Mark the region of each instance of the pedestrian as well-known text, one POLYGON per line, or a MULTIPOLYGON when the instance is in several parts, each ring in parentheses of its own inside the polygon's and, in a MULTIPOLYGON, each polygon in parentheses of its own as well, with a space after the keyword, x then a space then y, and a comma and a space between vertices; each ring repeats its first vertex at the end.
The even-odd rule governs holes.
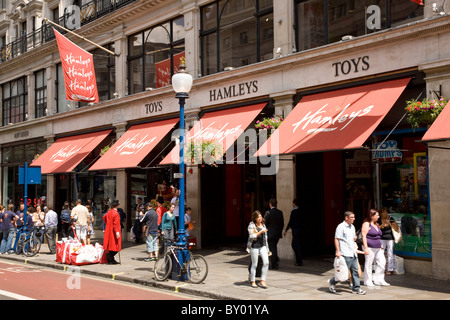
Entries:
POLYGON ((47 241, 50 254, 56 254, 56 238, 58 221, 58 217, 57 213, 53 210, 53 205, 49 204, 47 206, 48 211, 45 216, 45 222, 44 220, 45 230, 45 234, 47 241))
POLYGON ((135 218, 133 227, 133 231, 135 236, 135 243, 140 243, 142 236, 142 231, 143 227, 140 221, 143 219, 145 211, 145 207, 142 202, 142 198, 138 196, 137 201, 135 213, 135 218))
POLYGON ((267 234, 268 230, 266 227, 264 219, 261 214, 257 209, 252 215, 252 220, 248 226, 249 240, 250 251, 251 259, 252 263, 250 271, 250 279, 252 288, 257 288, 255 279, 256 275, 256 271, 258 264, 258 257, 260 256, 263 264, 261 270, 261 274, 260 287, 267 288, 266 281, 267 274, 269 265, 269 247, 267 234))
POLYGON ((266 227, 268 228, 268 239, 269 251, 271 252, 270 263, 270 269, 278 269, 279 265, 279 258, 277 252, 277 245, 280 238, 282 238, 282 232, 284 225, 284 219, 282 211, 276 208, 277 204, 277 199, 273 198, 269 200, 269 205, 270 209, 265 214, 264 218, 266 227))
POLYGON ((67 238, 69 236, 68 234, 68 230, 71 225, 72 225, 71 220, 71 216, 70 205, 68 201, 65 201, 61 213, 61 218, 60 216, 61 222, 61 226, 62 236, 63 238, 67 238))
POLYGON ((7 253, 9 254, 12 247, 15 232, 14 221, 18 220, 18 216, 14 212, 14 204, 8 204, 7 210, 2 213, 3 229, 4 229, 0 247, 0 253, 7 253))
POLYGON ((195 222, 194 220, 193 222, 191 215, 192 211, 191 207, 186 207, 185 212, 185 234, 187 239, 188 239, 190 235, 190 231, 193 230, 195 222))
POLYGON ((146 241, 148 257, 144 261, 153 261, 157 260, 158 256, 158 216, 156 210, 154 210, 152 205, 149 201, 146 205, 146 212, 141 222, 143 226, 142 234, 146 237, 146 241))
POLYGON ((18 220, 15 221, 15 228, 18 229, 24 225, 24 203, 20 203, 19 208, 19 209, 16 213, 17 217, 18 215, 18 220))
MULTIPOLYGON (((355 218, 354 212, 349 211, 344 212, 344 221, 337 226, 335 233, 334 243, 335 247, 335 255, 339 258, 343 255, 347 266, 351 273, 353 287, 352 288, 352 293, 363 295, 367 293, 360 288, 360 277, 358 273, 358 257, 354 245, 356 238, 356 233, 353 225, 355 218)), ((339 282, 332 277, 329 281, 329 289, 331 293, 336 293, 335 285, 339 282)))
POLYGON ((119 264, 115 259, 115 255, 120 251, 122 247, 121 240, 121 236, 120 217, 117 209, 119 206, 119 200, 113 200, 111 204, 111 209, 103 216, 103 220, 106 224, 104 234, 103 247, 106 252, 107 256, 107 263, 110 264, 119 264))
MULTIPOLYGON (((0 247, 1 249, 1 244, 3 237, 4 233, 3 220, 2 216, 6 209, 5 206, 1 205, 0 206, 0 247)), ((1 250, 0 253, 1 254, 2 254, 1 250)))
POLYGON ((94 235, 94 218, 93 207, 90 205, 86 205, 86 209, 87 208, 89 213, 89 217, 88 218, 90 223, 89 224, 86 235, 86 244, 89 245, 90 245, 91 236, 92 238, 94 235))
POLYGON ((174 215, 177 223, 179 226, 179 203, 180 189, 175 189, 174 193, 174 197, 172 198, 170 203, 175 205, 173 212, 174 215))
POLYGON ((45 219, 45 214, 42 210, 41 204, 37 204, 35 210, 33 213, 32 219, 33 223, 33 232, 36 237, 38 237, 42 244, 44 241, 44 237, 45 229, 44 225, 45 219))
POLYGON ((78 239, 80 240, 82 244, 86 243, 87 230, 89 225, 90 225, 89 216, 89 212, 87 208, 83 205, 81 199, 77 199, 76 204, 76 206, 72 209, 71 214, 71 218, 76 217, 76 231, 78 239))
POLYGON ((393 251, 394 247, 394 238, 392 229, 399 231, 399 227, 393 218, 389 216, 387 208, 383 208, 379 211, 381 211, 381 222, 380 226, 382 233, 381 239, 382 247, 384 248, 387 258, 387 269, 386 274, 389 275, 393 274, 395 272, 394 267, 394 255, 393 251))
POLYGON ((177 223, 176 218, 174 214, 175 204, 171 204, 168 211, 165 212, 162 218, 161 225, 162 234, 165 238, 166 239, 173 241, 175 240, 175 231, 177 228, 177 223))
POLYGON ((162 218, 164 214, 167 210, 163 205, 164 203, 164 199, 162 196, 158 196, 156 200, 157 204, 157 209, 156 209, 158 216, 158 226, 162 225, 161 224, 162 218))
POLYGON ((364 251, 366 255, 364 269, 364 284, 368 287, 373 287, 376 285, 388 286, 390 284, 385 281, 384 276, 386 260, 384 254, 384 249, 382 246, 381 240, 382 232, 378 223, 378 220, 380 216, 378 211, 374 209, 370 209, 362 225, 361 230, 364 251), (374 261, 376 265, 374 274, 372 274, 372 265, 374 261))
POLYGON ((293 250, 295 254, 296 261, 294 266, 302 266, 303 264, 302 260, 301 245, 302 214, 299 208, 297 199, 293 199, 293 209, 291 213, 289 221, 284 232, 284 236, 285 236, 290 227, 292 230, 292 241, 291 245, 293 250))

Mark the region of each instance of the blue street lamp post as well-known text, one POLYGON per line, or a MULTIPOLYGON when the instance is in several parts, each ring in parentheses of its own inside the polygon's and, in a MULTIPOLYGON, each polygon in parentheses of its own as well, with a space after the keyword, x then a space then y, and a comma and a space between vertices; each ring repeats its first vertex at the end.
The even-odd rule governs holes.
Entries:
MULTIPOLYGON (((185 100, 189 98, 189 93, 191 89, 193 80, 191 75, 188 74, 185 70, 184 58, 180 58, 179 72, 172 77, 172 85, 176 94, 175 98, 178 98, 180 107, 179 125, 180 137, 180 151, 179 155, 180 161, 179 165, 180 169, 180 174, 179 187, 180 191, 179 200, 179 214, 178 237, 178 241, 177 245, 184 246, 186 245, 185 223, 185 173, 184 150, 185 129, 184 110, 185 100)), ((188 259, 187 252, 178 252, 177 256, 181 265, 188 259)), ((172 277, 177 276, 179 271, 176 267, 178 263, 175 263, 173 268, 172 277)), ((182 275, 182 280, 186 280, 186 275, 182 275)))

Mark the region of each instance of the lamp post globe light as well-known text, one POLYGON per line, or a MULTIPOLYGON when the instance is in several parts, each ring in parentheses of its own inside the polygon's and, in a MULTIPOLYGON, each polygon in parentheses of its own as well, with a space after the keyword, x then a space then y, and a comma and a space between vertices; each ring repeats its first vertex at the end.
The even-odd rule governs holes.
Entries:
MULTIPOLYGON (((179 215, 178 238, 178 245, 186 245, 185 224, 185 173, 184 150, 185 129, 184 110, 185 101, 189 96, 193 81, 192 76, 186 72, 185 59, 181 57, 180 61, 179 72, 172 77, 172 84, 173 88, 176 93, 175 97, 179 99, 180 111, 179 121, 180 139, 180 151, 179 155, 180 161, 179 166, 180 174, 179 187, 180 191, 179 202, 179 215)), ((184 260, 185 257, 180 257, 184 260)), ((183 261, 179 260, 181 264, 183 261)))

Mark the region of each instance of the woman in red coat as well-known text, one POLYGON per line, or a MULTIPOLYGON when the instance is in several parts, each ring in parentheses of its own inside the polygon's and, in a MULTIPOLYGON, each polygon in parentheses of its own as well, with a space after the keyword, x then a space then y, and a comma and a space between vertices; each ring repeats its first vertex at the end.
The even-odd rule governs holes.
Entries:
POLYGON ((118 264, 114 257, 121 249, 121 232, 120 217, 117 209, 119 205, 119 201, 115 199, 112 203, 112 209, 107 212, 103 217, 103 221, 104 221, 106 225, 104 233, 104 237, 103 246, 104 250, 107 251, 107 260, 108 264, 118 264))

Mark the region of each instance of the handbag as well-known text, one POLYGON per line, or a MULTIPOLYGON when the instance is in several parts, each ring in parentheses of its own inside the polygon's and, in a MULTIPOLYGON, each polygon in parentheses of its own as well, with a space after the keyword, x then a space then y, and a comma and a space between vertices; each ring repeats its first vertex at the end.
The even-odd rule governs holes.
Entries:
POLYGON ((359 229, 356 233, 356 243, 358 244, 362 244, 363 242, 362 238, 361 229, 359 229))
POLYGON ((400 228, 399 228, 397 232, 394 228, 391 228, 394 239, 394 241, 396 244, 399 243, 402 239, 402 234, 400 228))
POLYGON ((344 257, 340 256, 342 257, 335 257, 334 264, 334 279, 337 281, 345 281, 347 280, 349 276, 349 272, 348 267, 344 258, 344 257))

